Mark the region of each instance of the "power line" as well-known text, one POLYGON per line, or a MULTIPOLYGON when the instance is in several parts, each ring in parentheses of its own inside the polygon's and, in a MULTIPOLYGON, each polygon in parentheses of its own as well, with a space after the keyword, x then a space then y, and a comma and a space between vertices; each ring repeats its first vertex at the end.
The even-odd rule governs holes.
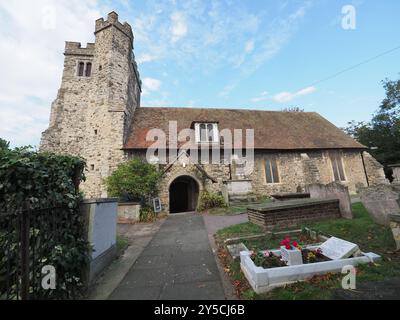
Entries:
POLYGON ((338 72, 332 75, 317 81, 305 87, 309 87, 314 86, 322 82, 324 82, 331 79, 336 77, 344 73, 354 69, 360 66, 368 63, 381 57, 397 50, 400 49, 400 45, 396 47, 381 53, 368 59, 349 67, 338 72))

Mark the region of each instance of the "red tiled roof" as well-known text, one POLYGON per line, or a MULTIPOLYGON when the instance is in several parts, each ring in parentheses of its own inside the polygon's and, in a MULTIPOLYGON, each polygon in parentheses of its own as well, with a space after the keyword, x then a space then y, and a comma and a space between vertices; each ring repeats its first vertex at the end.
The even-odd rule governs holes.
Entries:
POLYGON ((306 149, 362 149, 366 148, 317 113, 311 112, 288 112, 233 109, 185 108, 168 108, 140 107, 135 112, 129 135, 123 149, 145 149, 152 145, 152 141, 146 141, 146 136, 149 130, 156 128, 161 129, 168 135, 169 121, 177 121, 178 131, 188 128, 193 128, 193 122, 218 122, 218 129, 242 129, 244 138, 246 129, 254 129, 254 139, 255 149, 285 150, 306 149))

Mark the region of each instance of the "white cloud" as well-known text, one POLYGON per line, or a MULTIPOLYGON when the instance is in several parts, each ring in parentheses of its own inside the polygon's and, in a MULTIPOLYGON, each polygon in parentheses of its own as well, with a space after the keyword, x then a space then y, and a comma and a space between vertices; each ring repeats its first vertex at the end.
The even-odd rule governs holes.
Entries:
POLYGON ((251 101, 254 102, 259 102, 263 101, 268 100, 268 93, 269 92, 265 91, 263 92, 257 97, 252 98, 251 101))
POLYGON ((225 86, 218 94, 218 96, 223 97, 225 97, 229 95, 233 89, 235 89, 237 85, 237 82, 232 82, 234 83, 231 83, 225 86))
POLYGON ((188 28, 185 17, 184 17, 183 13, 179 12, 174 12, 171 16, 171 24, 172 22, 171 29, 171 40, 172 42, 176 42, 187 35, 188 28))
POLYGON ((140 65, 144 63, 151 62, 157 59, 156 57, 146 53, 144 54, 143 54, 137 58, 136 57, 136 62, 140 65))
POLYGON ((246 43, 245 48, 245 53, 248 54, 252 52, 253 52, 255 46, 255 42, 254 40, 250 40, 246 43))
POLYGON ((276 102, 278 102, 280 103, 292 101, 294 99, 298 97, 307 95, 313 93, 317 90, 315 87, 312 86, 310 87, 305 88, 293 93, 289 92, 282 92, 275 95, 271 98, 276 102))
POLYGON ((142 80, 142 95, 147 95, 153 92, 155 92, 159 90, 161 85, 161 81, 157 79, 151 78, 145 78, 143 79, 142 80))
POLYGON ((13 0, 13 1, 0 1, 0 66, 1 71, 0 82, 0 137, 10 141, 13 146, 30 144, 37 145, 40 139, 41 132, 48 126, 51 102, 55 99, 61 80, 63 64, 63 58, 64 41, 68 40, 86 43, 93 40, 94 20, 102 16, 102 12, 107 12, 108 8, 102 7, 95 0, 60 0, 56 1, 40 0, 35 1, 13 0))

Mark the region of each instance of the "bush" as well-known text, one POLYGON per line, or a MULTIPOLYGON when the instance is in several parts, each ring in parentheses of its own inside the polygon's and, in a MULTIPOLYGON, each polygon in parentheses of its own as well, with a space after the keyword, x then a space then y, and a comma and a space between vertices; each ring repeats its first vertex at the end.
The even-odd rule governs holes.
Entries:
POLYGON ((112 174, 112 175, 105 179, 105 181, 109 195, 116 197, 121 197, 127 193, 133 200, 142 202, 142 204, 148 204, 151 197, 154 197, 157 193, 159 181, 161 177, 161 174, 154 165, 146 163, 138 159, 134 159, 125 163, 120 164, 116 170, 112 174))
POLYGON ((148 207, 143 207, 145 208, 141 208, 140 213, 140 217, 139 221, 142 222, 152 222, 156 221, 157 217, 157 215, 152 208, 148 207))
POLYGON ((213 208, 218 208, 227 207, 227 205, 225 202, 224 198, 221 194, 213 193, 212 193, 208 191, 203 191, 200 196, 198 208, 198 211, 204 211, 213 208))
POLYGON ((13 277, 7 286, 3 281, 11 275, 17 275, 20 269, 19 262, 19 228, 16 224, 22 214, 18 211, 28 207, 32 210, 30 216, 30 227, 29 231, 30 251, 35 253, 30 260, 30 291, 35 290, 35 299, 63 299, 76 298, 82 294, 83 284, 82 276, 88 261, 90 246, 86 240, 84 219, 79 211, 79 204, 82 199, 77 187, 84 178, 83 172, 85 165, 83 160, 76 157, 31 151, 27 148, 23 148, 0 152, 0 213, 7 213, 0 217, 0 252, 8 252, 0 261, 0 300, 4 289, 11 286, 11 297, 16 295, 17 287, 15 282, 19 282, 19 276, 13 277), (41 269, 44 265, 51 265, 55 267, 56 273, 56 290, 43 290, 37 280, 42 278, 41 269), (11 230, 6 226, 12 226, 11 230))

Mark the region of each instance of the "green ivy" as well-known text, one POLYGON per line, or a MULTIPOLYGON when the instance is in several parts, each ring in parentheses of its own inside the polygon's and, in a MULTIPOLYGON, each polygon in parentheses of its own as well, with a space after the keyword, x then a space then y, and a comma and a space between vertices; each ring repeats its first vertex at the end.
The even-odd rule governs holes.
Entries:
POLYGON ((19 242, 17 221, 20 209, 30 208, 30 246, 31 262, 30 268, 31 286, 30 290, 36 299, 66 299, 75 298, 81 295, 83 287, 83 272, 88 261, 90 247, 86 239, 84 221, 79 211, 79 204, 82 199, 77 187, 84 178, 85 161, 79 158, 67 155, 58 155, 33 151, 28 148, 0 151, 0 213, 8 213, 0 217, 0 252, 8 251, 5 259, 0 259, 0 298, 4 292, 5 286, 2 282, 9 275, 16 274, 18 268, 19 242), (53 265, 56 270, 56 290, 42 290, 40 285, 41 269, 45 265, 53 265), (8 272, 6 265, 11 266, 12 270, 8 272), (10 232, 9 224, 13 225, 10 232))

